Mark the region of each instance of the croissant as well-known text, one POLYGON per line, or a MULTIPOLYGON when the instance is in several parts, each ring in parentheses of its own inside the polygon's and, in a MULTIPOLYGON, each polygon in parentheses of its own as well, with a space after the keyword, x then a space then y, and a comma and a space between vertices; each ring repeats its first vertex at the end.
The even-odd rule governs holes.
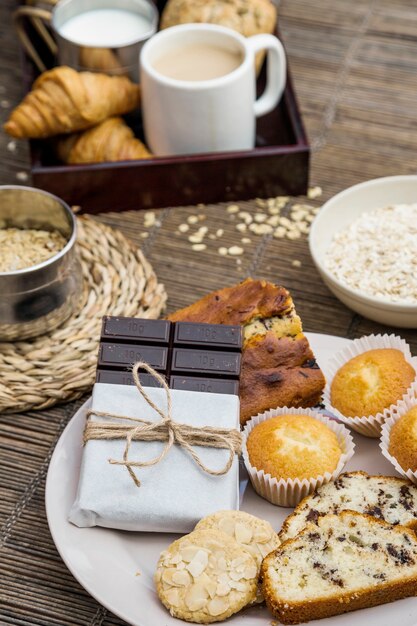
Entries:
POLYGON ((129 112, 138 106, 140 95, 139 87, 130 81, 127 77, 109 76, 104 74, 88 72, 78 72, 66 66, 61 66, 45 72, 35 81, 32 90, 14 110, 3 128, 10 135, 17 138, 44 138, 59 134, 72 132, 90 127, 113 115, 118 115, 129 112))
POLYGON ((133 132, 120 117, 113 117, 86 131, 60 139, 57 144, 57 153, 62 162, 69 164, 96 163, 110 161, 116 161, 151 158, 151 154, 140 140, 135 137, 133 132))
POLYGON ((81 66, 99 72, 111 72, 119 75, 126 75, 123 71, 123 67, 114 51, 108 48, 81 47, 79 61, 81 66))

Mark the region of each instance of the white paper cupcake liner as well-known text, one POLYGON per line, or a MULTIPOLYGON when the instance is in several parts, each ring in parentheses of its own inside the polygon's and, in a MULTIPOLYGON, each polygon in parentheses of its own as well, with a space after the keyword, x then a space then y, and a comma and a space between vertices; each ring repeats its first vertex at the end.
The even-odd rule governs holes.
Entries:
POLYGON ((382 426, 379 445, 383 455, 393 466, 397 472, 417 485, 417 471, 413 471, 409 468, 406 472, 398 462, 389 452, 390 433, 393 425, 406 413, 413 407, 417 406, 417 397, 407 397, 403 400, 398 402, 390 413, 382 426))
MULTIPOLYGON (((371 335, 353 340, 350 346, 335 354, 333 358, 329 360, 326 378, 326 385, 323 394, 323 401, 327 410, 331 412, 336 418, 354 430, 365 436, 376 438, 380 436, 381 428, 386 419, 395 405, 394 404, 373 416, 364 416, 346 417, 331 404, 330 397, 330 392, 333 379, 337 371, 349 360, 361 354, 370 350, 388 348, 400 350, 404 355, 405 359, 410 363, 417 373, 417 358, 412 356, 408 345, 405 340, 398 336, 386 335, 371 335)), ((415 387, 417 393, 417 380, 413 384, 407 391, 407 392, 400 400, 410 395, 415 387)))
POLYGON ((322 485, 337 478, 354 453, 355 444, 349 431, 341 424, 316 411, 309 409, 301 409, 283 407, 270 410, 252 417, 246 424, 243 431, 243 437, 242 456, 252 484, 258 494, 273 504, 285 507, 294 507, 305 497, 322 485), (339 462, 333 473, 328 472, 310 479, 278 479, 266 473, 262 470, 257 470, 250 462, 246 444, 247 438, 252 429, 258 424, 276 416, 290 414, 311 416, 326 425, 335 433, 342 452, 339 462))

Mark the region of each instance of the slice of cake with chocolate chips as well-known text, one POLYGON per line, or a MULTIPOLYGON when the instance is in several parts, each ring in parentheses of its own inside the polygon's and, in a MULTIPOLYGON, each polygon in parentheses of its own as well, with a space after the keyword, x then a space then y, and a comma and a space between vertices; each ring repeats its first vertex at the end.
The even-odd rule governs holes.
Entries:
POLYGON ((167 318, 173 321, 205 322, 215 324, 241 324, 244 329, 244 338, 240 384, 241 418, 242 425, 252 416, 269 409, 281 406, 308 408, 320 402, 325 380, 302 329, 301 319, 296 313, 293 301, 290 294, 286 289, 263 280, 253 280, 249 278, 239 284, 211 293, 193 304, 172 314, 167 318))
POLYGON ((327 515, 319 518, 317 525, 310 523, 295 537, 287 541, 264 559, 261 570, 262 588, 267 605, 277 619, 284 624, 294 624, 382 604, 417 594, 417 537, 412 530, 400 525, 395 526, 373 517, 352 511, 344 511, 339 515, 327 515))
POLYGON ((285 521, 279 534, 279 538, 283 542, 295 536, 310 522, 316 523, 320 517, 329 513, 337 514, 346 509, 352 510, 382 519, 392 524, 400 524, 417 530, 417 487, 407 480, 401 478, 388 476, 372 476, 362 471, 341 474, 336 481, 325 484, 314 493, 303 499, 285 521))

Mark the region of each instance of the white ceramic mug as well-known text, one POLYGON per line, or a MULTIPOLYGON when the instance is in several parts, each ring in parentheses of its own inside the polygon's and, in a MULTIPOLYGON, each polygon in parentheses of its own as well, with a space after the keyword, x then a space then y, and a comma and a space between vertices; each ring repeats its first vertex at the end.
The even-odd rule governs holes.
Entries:
POLYGON ((146 141, 154 155, 168 155, 252 149, 255 144, 256 118, 271 111, 281 98, 286 83, 286 60, 283 46, 276 37, 264 33, 247 38, 232 30, 221 26, 208 24, 184 24, 161 31, 145 43, 140 56, 140 69, 142 92, 142 108, 146 141), (242 61, 238 67, 229 73, 218 78, 198 81, 180 80, 169 78, 156 70, 153 64, 163 55, 170 54, 175 58, 176 51, 183 45, 206 44, 240 53, 242 61), (266 87, 262 95, 256 100, 255 54, 266 49, 268 58, 266 87))

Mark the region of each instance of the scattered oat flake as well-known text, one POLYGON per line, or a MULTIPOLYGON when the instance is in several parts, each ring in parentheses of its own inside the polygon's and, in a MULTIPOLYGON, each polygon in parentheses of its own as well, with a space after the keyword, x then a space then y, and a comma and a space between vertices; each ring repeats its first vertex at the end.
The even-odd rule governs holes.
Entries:
POLYGON ((217 238, 216 235, 211 233, 211 234, 208 235, 209 239, 214 240, 217 238))
POLYGON ((280 207, 276 206, 271 206, 269 207, 268 208, 268 212, 272 215, 279 215, 280 211, 281 211, 280 207))
POLYGON ((224 233, 224 230, 220 228, 216 231, 216 236, 218 237, 222 237, 224 233))
POLYGON ((17 145, 16 141, 12 141, 14 140, 7 142, 7 149, 11 152, 15 152, 16 150, 17 145))
POLYGON ((149 234, 148 232, 143 232, 140 234, 141 238, 148 238, 149 234))
POLYGON ((243 237, 241 240, 242 243, 245 244, 249 244, 251 243, 251 239, 247 237, 243 237))
POLYGON ((250 224, 253 220, 253 219, 250 213, 246 211, 241 211, 238 215, 239 218, 243 220, 246 224, 250 224))
POLYGON ((0 104, 2 108, 9 108, 10 106, 10 101, 6 100, 1 100, 0 104))
POLYGON ((203 243, 194 243, 192 246, 192 248, 193 250, 199 252, 197 251, 202 251, 206 249, 207 247, 207 245, 203 243))
POLYGON ((199 220, 198 216, 196 215, 190 215, 189 217, 188 215, 187 222, 190 224, 196 224, 199 220))
POLYGON ((292 266, 297 267, 301 267, 302 264, 301 261, 297 260, 293 260, 292 262, 292 266))
POLYGON ((21 171, 16 173, 16 178, 20 181, 27 181, 29 177, 27 172, 21 171))
POLYGON ((185 223, 183 223, 178 226, 178 229, 180 233, 184 233, 188 231, 190 227, 189 224, 185 223))
POLYGON ((314 199, 319 197, 322 195, 322 191, 321 187, 317 186, 313 187, 308 189, 307 197, 310 199, 314 199))
POLYGON ((144 223, 146 227, 151 227, 155 225, 156 220, 156 216, 154 212, 152 211, 146 211, 144 215, 144 223))
POLYGON ((135 576, 141 576, 141 572, 139 569, 135 574, 135 576))
POLYGON ((206 219, 206 215, 204 214, 199 214, 198 216, 198 220, 200 221, 204 221, 206 219))
POLYGON ((227 212, 230 214, 236 213, 239 212, 240 208, 238 205, 229 205, 227 208, 227 212))
POLYGON ((244 232, 248 229, 247 228, 246 224, 242 222, 243 223, 240 223, 236 224, 236 230, 238 230, 240 232, 244 232))
POLYGON ((241 261, 242 263, 241 259, 237 258, 236 261, 236 265, 239 265, 237 266, 241 265, 241 261))
POLYGON ((276 228, 274 232, 274 237, 277 238, 284 238, 286 234, 286 230, 283 226, 276 228))
POLYGON ((291 231, 287 232, 287 238, 294 240, 300 238, 301 234, 298 230, 289 230, 291 231))
POLYGON ((224 256, 226 256, 228 253, 228 249, 225 247, 221 247, 217 249, 219 250, 218 251, 219 255, 224 256))
POLYGON ((267 219, 267 215, 263 213, 256 213, 254 216, 254 221, 258 223, 262 223, 266 221, 267 219))
POLYGON ((229 247, 227 251, 229 255, 235 256, 242 255, 244 251, 240 246, 235 246, 237 245, 229 247))
POLYGON ((198 234, 193 234, 195 235, 191 235, 188 237, 188 241, 191 243, 197 244, 201 243, 203 238, 202 236, 198 234))

